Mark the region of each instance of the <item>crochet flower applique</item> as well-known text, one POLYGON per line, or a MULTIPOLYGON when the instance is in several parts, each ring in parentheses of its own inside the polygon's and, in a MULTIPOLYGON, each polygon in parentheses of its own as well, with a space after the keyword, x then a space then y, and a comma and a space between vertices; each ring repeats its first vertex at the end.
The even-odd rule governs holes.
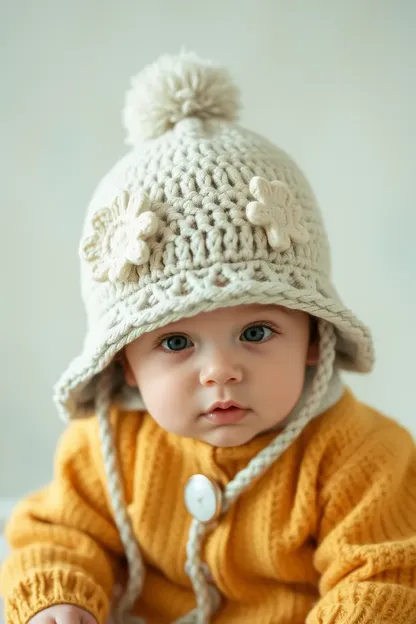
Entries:
POLYGON ((95 213, 92 220, 93 234, 82 242, 80 250, 82 257, 92 264, 92 274, 95 280, 99 281, 122 282, 136 281, 138 276, 136 267, 148 263, 150 251, 146 240, 155 234, 159 225, 159 220, 155 213, 150 210, 151 205, 148 197, 144 194, 131 195, 126 191, 122 191, 110 206, 102 209, 95 213))
POLYGON ((290 246, 292 241, 298 244, 306 244, 309 239, 309 234, 302 222, 302 208, 296 201, 287 185, 279 180, 270 182, 263 178, 256 176, 250 182, 250 191, 257 201, 250 202, 246 208, 247 219, 254 225, 261 226, 265 229, 270 246, 277 251, 281 252, 287 250, 290 246))

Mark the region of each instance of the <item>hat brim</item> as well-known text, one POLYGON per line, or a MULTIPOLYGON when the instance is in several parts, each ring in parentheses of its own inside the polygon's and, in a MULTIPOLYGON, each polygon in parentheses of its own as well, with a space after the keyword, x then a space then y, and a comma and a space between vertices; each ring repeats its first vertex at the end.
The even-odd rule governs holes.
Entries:
POLYGON ((207 277, 206 270, 186 272, 187 284, 191 287, 180 290, 172 277, 158 282, 158 288, 161 295, 159 300, 151 287, 151 297, 146 300, 147 306, 143 307, 143 288, 139 292, 135 290, 107 311, 96 325, 88 332, 81 355, 74 359, 55 387, 55 400, 61 416, 65 419, 82 416, 90 411, 98 376, 125 346, 143 334, 183 318, 220 308, 248 304, 273 304, 302 311, 331 323, 335 327, 337 339, 336 349, 337 363, 340 368, 358 372, 367 372, 371 370, 374 360, 372 337, 367 327, 341 301, 336 291, 330 283, 317 277, 314 290, 296 287, 286 275, 264 281, 249 279, 237 268, 238 279, 221 281, 217 284, 205 283, 207 277))

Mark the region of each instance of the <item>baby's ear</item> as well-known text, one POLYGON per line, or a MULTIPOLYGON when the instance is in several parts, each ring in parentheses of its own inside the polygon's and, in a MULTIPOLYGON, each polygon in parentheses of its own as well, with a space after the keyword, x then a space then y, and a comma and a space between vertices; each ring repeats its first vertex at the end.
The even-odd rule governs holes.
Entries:
POLYGON ((319 343, 318 322, 316 318, 310 316, 310 338, 308 350, 306 360, 306 364, 310 366, 317 364, 319 356, 319 343))
POLYGON ((137 387, 137 384, 135 376, 131 366, 126 355, 125 349, 123 350, 117 358, 123 370, 125 380, 128 385, 132 387, 137 387))
POLYGON ((315 365, 317 364, 319 356, 319 346, 316 340, 315 342, 311 342, 308 348, 307 356, 306 360, 306 364, 310 366, 315 365))

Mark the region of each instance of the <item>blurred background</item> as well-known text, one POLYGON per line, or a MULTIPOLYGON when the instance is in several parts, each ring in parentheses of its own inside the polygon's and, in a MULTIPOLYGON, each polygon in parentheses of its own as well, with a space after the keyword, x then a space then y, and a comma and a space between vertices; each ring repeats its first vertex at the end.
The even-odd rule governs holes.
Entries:
POLYGON ((130 76, 164 52, 175 53, 183 46, 228 67, 241 89, 243 105, 242 123, 265 135, 292 154, 308 176, 319 199, 332 243, 334 280, 344 300, 373 330, 377 351, 377 366, 372 376, 347 375, 347 381, 363 399, 400 421, 416 435, 415 397, 416 237, 415 194, 416 162, 416 3, 411 0, 327 0, 212 0, 203 3, 197 0, 117 0, 6 2, 0 4, 1 124, 1 199, 0 416, 0 507, 43 484, 51 477, 55 443, 64 426, 59 420, 52 401, 52 387, 71 359, 80 351, 84 329, 84 315, 79 293, 77 249, 84 211, 97 180, 125 151, 120 111, 130 76))

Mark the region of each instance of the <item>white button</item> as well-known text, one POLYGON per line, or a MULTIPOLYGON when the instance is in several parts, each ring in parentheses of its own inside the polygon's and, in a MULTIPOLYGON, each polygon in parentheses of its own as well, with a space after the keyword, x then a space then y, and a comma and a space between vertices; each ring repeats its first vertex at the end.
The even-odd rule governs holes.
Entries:
POLYGON ((201 474, 196 474, 189 479, 185 487, 184 497, 186 506, 190 514, 199 521, 205 523, 209 522, 217 518, 221 514, 222 496, 221 490, 217 484, 201 474))

